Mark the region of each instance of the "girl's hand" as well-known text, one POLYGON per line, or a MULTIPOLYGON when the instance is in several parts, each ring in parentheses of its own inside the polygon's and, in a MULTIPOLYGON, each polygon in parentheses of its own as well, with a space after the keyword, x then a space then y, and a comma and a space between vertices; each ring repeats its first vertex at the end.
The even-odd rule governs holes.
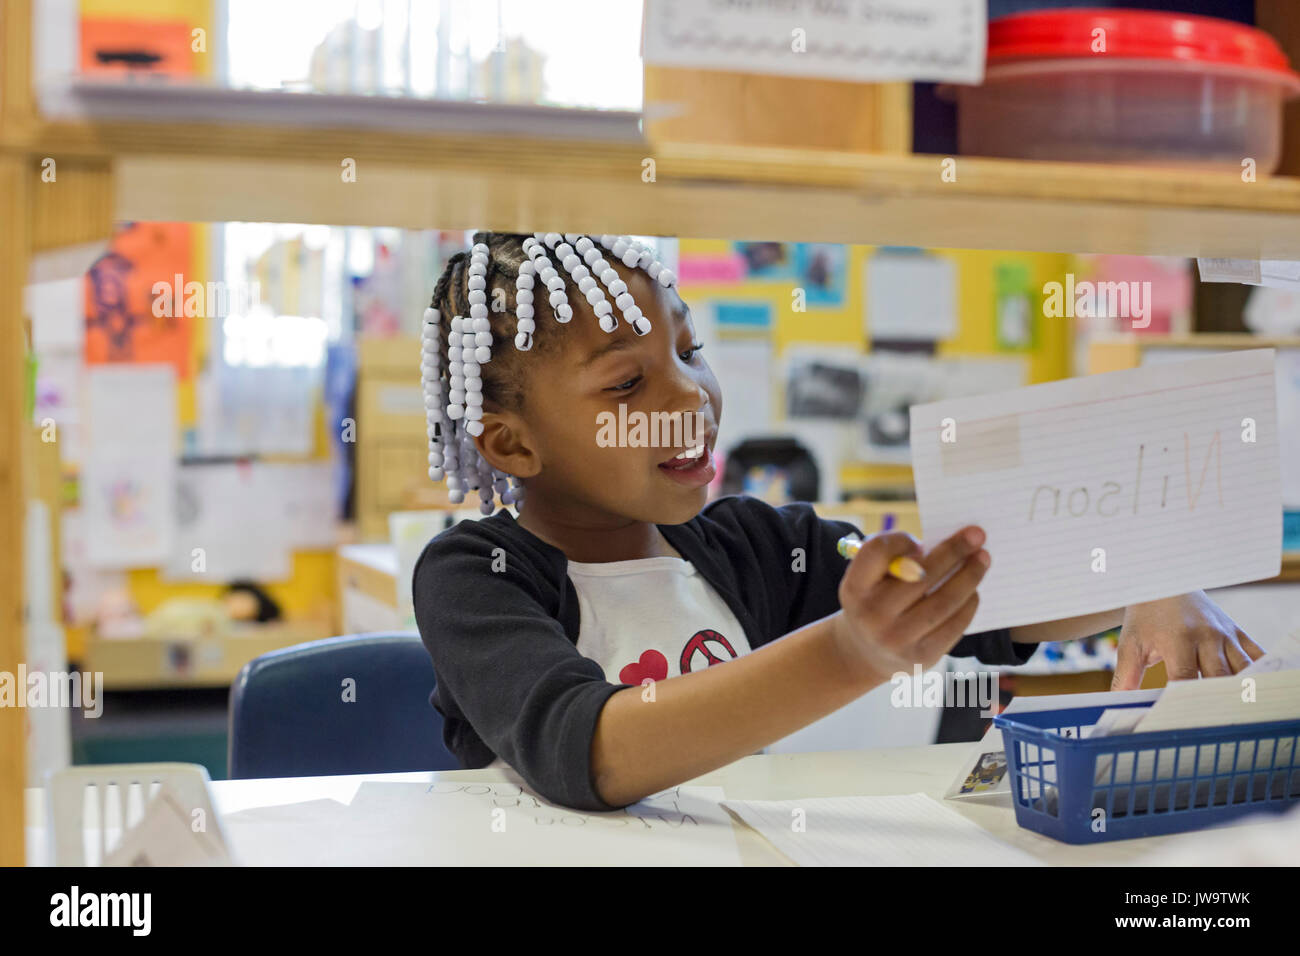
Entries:
POLYGON ((1200 590, 1186 595, 1131 606, 1126 609, 1118 647, 1118 656, 1112 684, 1113 691, 1139 688, 1145 669, 1163 660, 1169 681, 1231 675, 1241 670, 1266 653, 1200 590))
POLYGON ((904 532, 881 533, 869 539, 850 563, 839 586, 840 613, 834 617, 836 641, 847 667, 857 676, 883 684, 899 671, 910 675, 915 664, 928 669, 959 641, 974 615, 979 601, 975 592, 989 565, 989 554, 980 548, 986 538, 982 530, 973 526, 960 530, 923 557, 920 543, 904 532), (888 575, 889 562, 902 555, 918 560, 927 572, 924 581, 905 583, 888 575))

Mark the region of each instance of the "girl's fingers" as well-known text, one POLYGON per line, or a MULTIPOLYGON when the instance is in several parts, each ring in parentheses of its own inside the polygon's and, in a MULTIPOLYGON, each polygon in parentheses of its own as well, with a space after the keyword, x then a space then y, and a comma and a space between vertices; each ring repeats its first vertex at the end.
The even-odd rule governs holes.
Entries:
POLYGON ((955 613, 922 639, 919 645, 922 661, 932 662, 951 650, 966 632, 976 612, 979 602, 978 593, 971 593, 955 613))
POLYGON ((976 589, 988 569, 987 552, 981 551, 967 558, 956 573, 951 575, 942 586, 913 605, 899 618, 898 625, 901 632, 914 639, 919 639, 937 629, 964 606, 976 589))
POLYGON ((1237 629, 1236 634, 1236 641, 1226 641, 1225 652, 1232 673, 1238 673, 1250 664, 1252 659, 1248 655, 1247 651, 1241 646, 1237 646, 1243 643, 1244 633, 1237 629))
POLYGON ((1211 677, 1230 676, 1234 671, 1228 661, 1222 641, 1207 641, 1203 640, 1197 646, 1198 666, 1202 677, 1211 677))
POLYGON ((896 557, 912 557, 919 560, 922 553, 921 544, 906 532, 894 531, 875 535, 867 539, 858 553, 849 564, 841 581, 841 592, 845 589, 860 597, 887 575, 889 563, 896 557))
POLYGON ((876 590, 875 598, 882 613, 897 617, 919 602, 970 556, 978 551, 984 540, 982 529, 972 526, 960 530, 943 541, 919 561, 927 574, 921 582, 910 583, 891 578, 881 581, 876 590))
POLYGON ((1238 641, 1241 647, 1250 657, 1252 661, 1257 660, 1265 655, 1266 651, 1253 642, 1245 633, 1238 628, 1237 633, 1238 641))

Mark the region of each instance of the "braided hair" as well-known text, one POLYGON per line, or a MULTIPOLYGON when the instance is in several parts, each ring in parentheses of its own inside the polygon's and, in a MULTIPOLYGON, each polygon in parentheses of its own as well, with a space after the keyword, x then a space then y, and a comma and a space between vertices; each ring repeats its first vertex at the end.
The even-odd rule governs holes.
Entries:
POLYGON ((450 501, 460 504, 468 491, 478 491, 481 513, 492 514, 494 495, 499 495, 501 504, 522 507, 524 489, 521 481, 494 468, 478 452, 474 438, 484 431, 480 420, 485 397, 504 407, 522 409, 525 401, 518 364, 530 350, 549 351, 557 340, 550 333, 537 334, 537 322, 565 324, 574 317, 568 291, 573 290, 586 299, 604 332, 611 333, 619 326, 614 307, 639 336, 652 328, 615 269, 603 258, 602 247, 630 268, 641 268, 666 288, 675 285, 675 275, 661 264, 653 252, 628 236, 602 235, 596 239, 578 234, 541 233, 525 234, 475 232, 471 251, 453 254, 436 283, 430 306, 424 313, 421 356, 431 481, 447 480, 450 501), (539 281, 545 287, 545 305, 535 300, 534 291, 539 281), (553 250, 559 269, 553 264, 547 250, 553 250))

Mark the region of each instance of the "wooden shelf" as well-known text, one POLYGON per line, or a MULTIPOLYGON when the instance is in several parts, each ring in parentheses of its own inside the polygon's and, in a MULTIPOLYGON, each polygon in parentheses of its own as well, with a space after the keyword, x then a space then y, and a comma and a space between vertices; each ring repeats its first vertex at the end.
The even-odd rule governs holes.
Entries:
POLYGON ((280 221, 432 228, 553 229, 676 236, 907 245, 928 247, 1300 259, 1300 179, 1279 176, 1245 184, 1235 172, 1211 173, 1158 168, 1032 162, 957 157, 956 182, 943 182, 939 156, 857 154, 821 150, 531 138, 467 132, 432 134, 251 125, 41 122, 9 129, 0 145, 8 151, 112 164, 117 218, 187 221, 280 221), (356 160, 357 181, 341 181, 343 159, 356 160), (641 180, 645 159, 655 160, 655 182, 641 180))

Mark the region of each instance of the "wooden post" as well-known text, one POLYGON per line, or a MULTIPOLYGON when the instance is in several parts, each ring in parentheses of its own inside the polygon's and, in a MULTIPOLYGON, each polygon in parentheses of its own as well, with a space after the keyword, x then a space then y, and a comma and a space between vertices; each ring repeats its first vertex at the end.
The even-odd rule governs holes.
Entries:
MULTIPOLYGON (((22 303, 29 253, 29 206, 31 171, 24 157, 0 153, 0 263, 0 671, 16 676, 19 662, 24 659, 23 616, 23 531, 25 520, 22 455, 26 390, 25 343, 22 303)), ((24 790, 26 783, 26 753, 25 710, 15 707, 0 707, 0 866, 22 866, 24 859, 24 790)))

